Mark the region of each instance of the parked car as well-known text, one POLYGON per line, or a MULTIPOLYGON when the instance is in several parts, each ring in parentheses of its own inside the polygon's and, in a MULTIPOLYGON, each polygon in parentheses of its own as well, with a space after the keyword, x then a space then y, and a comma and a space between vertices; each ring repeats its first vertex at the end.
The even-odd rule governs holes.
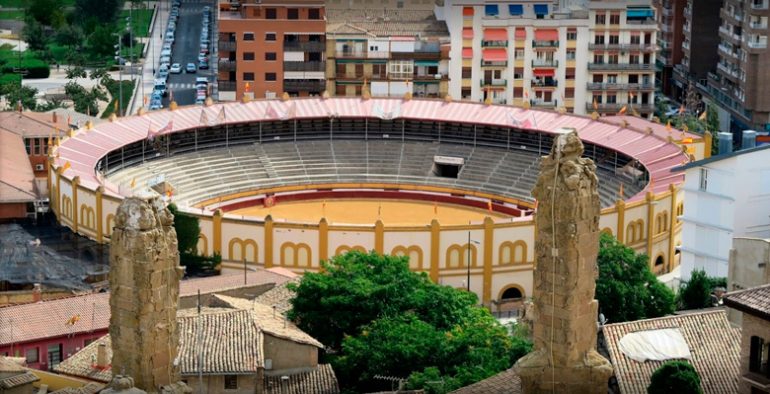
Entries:
POLYGON ((165 78, 168 76, 169 72, 169 68, 164 64, 163 66, 162 64, 158 71, 158 77, 161 78, 165 78))
POLYGON ((208 61, 199 61, 198 64, 198 68, 202 70, 206 70, 209 69, 209 65, 208 61))
POLYGON ((163 108, 161 100, 154 100, 150 102, 149 110, 158 110, 163 108))
POLYGON ((156 79, 154 83, 154 90, 160 92, 162 96, 166 96, 166 80, 164 79, 156 79))
POLYGON ((169 70, 170 73, 175 74, 180 74, 182 71, 182 67, 179 63, 175 63, 173 64, 172 64, 169 70))
POLYGON ((189 73, 196 73, 197 71, 196 65, 193 63, 188 63, 186 66, 186 72, 189 73))

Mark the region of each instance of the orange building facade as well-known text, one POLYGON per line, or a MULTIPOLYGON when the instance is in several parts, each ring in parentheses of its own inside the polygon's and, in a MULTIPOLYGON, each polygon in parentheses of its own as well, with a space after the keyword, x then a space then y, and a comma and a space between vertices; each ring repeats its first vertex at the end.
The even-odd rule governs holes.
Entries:
POLYGON ((231 3, 220 3, 217 18, 219 37, 218 42, 217 81, 219 101, 240 100, 245 95, 251 98, 268 98, 279 97, 286 93, 292 96, 320 95, 325 88, 325 31, 326 27, 324 1, 320 0, 270 0, 257 3, 252 1, 239 4, 237 8, 231 3))

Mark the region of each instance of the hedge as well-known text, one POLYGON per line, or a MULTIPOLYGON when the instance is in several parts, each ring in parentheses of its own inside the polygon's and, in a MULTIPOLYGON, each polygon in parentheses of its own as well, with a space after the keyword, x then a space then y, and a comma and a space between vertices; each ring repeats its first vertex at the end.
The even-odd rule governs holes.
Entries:
POLYGON ((20 62, 9 61, 0 68, 0 74, 14 74, 15 69, 20 68, 27 71, 27 75, 23 75, 25 79, 48 78, 50 74, 50 68, 47 63, 39 59, 24 59, 20 62))

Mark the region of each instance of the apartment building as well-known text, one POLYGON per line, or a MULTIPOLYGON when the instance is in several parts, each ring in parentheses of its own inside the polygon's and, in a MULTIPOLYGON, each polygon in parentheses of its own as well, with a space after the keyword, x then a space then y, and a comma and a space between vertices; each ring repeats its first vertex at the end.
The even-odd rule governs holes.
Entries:
POLYGON ((650 0, 604 1, 563 0, 559 2, 534 1, 492 2, 477 0, 454 1, 448 0, 436 12, 439 19, 445 19, 451 36, 449 93, 454 97, 479 101, 489 98, 496 103, 520 104, 527 100, 534 107, 557 108, 562 107, 579 115, 596 111, 602 114, 615 114, 625 106, 629 113, 636 112, 643 116, 650 116, 653 110, 655 82, 654 72, 657 26, 650 0))
POLYGON ((241 99, 244 95, 254 98, 280 97, 284 93, 294 96, 320 95, 325 87, 324 79, 325 61, 325 12, 323 0, 246 0, 241 2, 219 1, 217 18, 218 39, 217 44, 217 84, 219 100, 225 101, 241 99))
MULTIPOLYGON (((678 63, 674 61, 672 90, 667 94, 681 101, 685 97, 690 83, 696 83, 700 90, 706 90, 708 74, 715 73, 719 57, 717 53, 719 38, 718 30, 713 27, 721 24, 720 11, 722 0, 687 0, 683 11, 684 21, 682 26, 683 38, 681 45, 681 59, 678 63)), ((658 42, 661 52, 672 45, 669 41, 659 39, 658 42)))
POLYGON ((326 89, 329 93, 338 96, 361 96, 365 86, 373 97, 402 97, 409 91, 416 97, 444 97, 448 91, 449 33, 444 22, 435 18, 433 0, 399 1, 387 0, 374 7, 371 1, 355 0, 328 0, 326 6, 327 27, 326 32, 327 52, 326 89))
POLYGON ((718 54, 719 58, 715 74, 709 74, 706 88, 703 92, 706 100, 720 108, 720 120, 730 119, 722 124, 725 131, 733 131, 738 137, 742 130, 750 129, 759 130, 770 130, 770 95, 765 88, 770 82, 770 75, 766 72, 770 64, 770 53, 767 48, 768 44, 768 20, 770 9, 768 0, 724 0, 720 11, 721 23, 718 30, 719 39, 718 54))
POLYGON ((656 16, 659 30, 657 40, 658 48, 656 66, 656 84, 661 90, 664 95, 671 96, 672 91, 673 71, 674 66, 681 63, 683 54, 683 46, 687 45, 689 50, 689 42, 684 43, 684 32, 685 20, 684 11, 687 4, 687 0, 653 0, 653 5, 656 10, 656 16))

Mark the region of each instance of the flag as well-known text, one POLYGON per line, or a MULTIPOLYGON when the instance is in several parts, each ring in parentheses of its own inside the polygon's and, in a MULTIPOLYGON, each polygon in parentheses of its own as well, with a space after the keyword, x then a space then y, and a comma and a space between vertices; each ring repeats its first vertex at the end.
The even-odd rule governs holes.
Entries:
POLYGON ((134 177, 131 182, 130 185, 131 188, 134 188, 136 184, 136 178, 134 177))
POLYGON ((247 82, 245 83, 244 92, 246 92, 246 93, 250 92, 250 90, 251 86, 249 82, 247 82))
POLYGON ((218 115, 216 120, 216 124, 220 124, 226 121, 225 107, 223 105, 218 115))
POLYGON ((509 121, 513 126, 521 128, 531 128, 532 124, 529 119, 524 118, 526 119, 521 120, 515 115, 511 112, 508 112, 507 116, 508 116, 509 121))
POLYGON ((705 121, 707 117, 707 110, 705 110, 704 109, 698 118, 699 121, 705 121))
POLYGON ((596 97, 594 96, 592 104, 593 108, 595 111, 598 110, 598 103, 596 97))
POLYGON ((626 113, 627 107, 625 104, 620 110, 619 109, 618 115, 624 115, 626 113))
POLYGON ((493 212, 493 204, 491 200, 488 200, 487 205, 488 210, 490 213, 493 212))
POLYGON ((77 323, 80 319, 80 315, 78 314, 73 316, 69 319, 67 321, 65 324, 65 326, 72 326, 77 323))
POLYGON ((208 125, 208 120, 207 115, 205 109, 202 109, 201 112, 199 124, 203 126, 208 125))
POLYGON ((66 161, 62 167, 62 173, 66 171, 71 167, 71 163, 68 161, 66 161))

